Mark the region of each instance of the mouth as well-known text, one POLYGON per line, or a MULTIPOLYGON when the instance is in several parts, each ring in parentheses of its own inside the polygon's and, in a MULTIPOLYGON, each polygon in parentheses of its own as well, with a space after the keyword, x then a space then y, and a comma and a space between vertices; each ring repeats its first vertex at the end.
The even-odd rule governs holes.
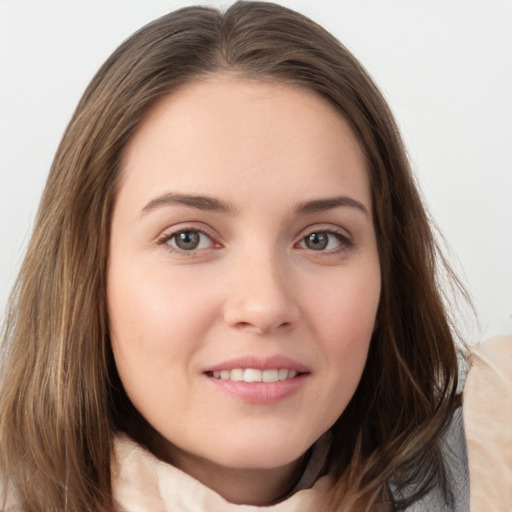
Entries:
POLYGON ((267 369, 263 370, 255 368, 237 368, 229 370, 218 370, 206 372, 207 375, 216 379, 228 381, 252 383, 256 382, 271 383, 293 379, 301 375, 306 372, 298 372, 297 370, 284 368, 267 369))
POLYGON ((310 372, 309 368, 294 360, 284 356, 278 355, 265 358, 251 356, 243 357, 224 362, 206 369, 204 374, 215 388, 247 403, 260 404, 270 404, 279 402, 298 392, 306 386, 309 380, 310 372))

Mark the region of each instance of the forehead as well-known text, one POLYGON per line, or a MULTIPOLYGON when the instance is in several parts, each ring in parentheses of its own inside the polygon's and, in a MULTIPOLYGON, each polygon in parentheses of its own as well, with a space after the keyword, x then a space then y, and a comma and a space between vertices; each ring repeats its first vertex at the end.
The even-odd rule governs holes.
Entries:
POLYGON ((324 99, 311 90, 277 82, 248 81, 225 75, 217 75, 190 83, 160 100, 149 113, 126 148, 121 188, 128 187, 141 196, 161 192, 161 187, 184 188, 190 193, 229 194, 243 193, 247 197, 265 192, 277 199, 276 190, 303 195, 317 196, 332 195, 332 187, 347 188, 371 209, 368 175, 365 159, 358 143, 344 118, 324 99))

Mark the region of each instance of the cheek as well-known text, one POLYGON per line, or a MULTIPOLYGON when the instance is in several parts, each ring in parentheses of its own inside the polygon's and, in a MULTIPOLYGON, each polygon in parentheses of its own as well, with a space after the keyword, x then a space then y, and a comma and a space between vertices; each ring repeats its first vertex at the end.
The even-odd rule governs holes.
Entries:
POLYGON ((205 319, 211 313, 205 305, 209 304, 212 310, 214 306, 208 298, 208 290, 203 286, 198 286, 195 281, 184 276, 172 274, 164 267, 157 265, 147 266, 143 269, 139 268, 128 269, 121 267, 110 272, 108 283, 108 303, 111 329, 118 344, 124 344, 128 339, 133 344, 163 352, 173 346, 183 346, 182 342, 171 344, 171 340, 196 339, 204 327, 205 319), (203 304, 200 316, 198 304, 203 304))
POLYGON ((336 411, 330 419, 336 420, 352 397, 358 385, 365 366, 374 327, 380 296, 380 273, 378 265, 373 264, 369 267, 362 267, 361 272, 347 275, 341 272, 338 279, 333 279, 324 287, 323 292, 310 297, 310 314, 311 322, 315 327, 318 341, 318 347, 325 365, 326 386, 331 404, 336 411))
POLYGON ((352 398, 358 386, 365 367, 373 331, 374 321, 373 309, 362 312, 360 308, 347 307, 342 315, 338 309, 337 321, 331 321, 330 329, 321 340, 321 348, 325 362, 324 373, 324 381, 322 387, 325 393, 323 402, 324 414, 324 429, 329 428, 340 417, 352 398))
POLYGON ((363 345, 370 340, 373 331, 380 298, 380 276, 379 267, 374 265, 367 270, 363 267, 361 272, 346 275, 342 272, 329 281, 326 285, 309 298, 311 322, 322 332, 321 338, 329 345, 330 350, 336 351, 336 349, 345 351, 352 348, 357 354, 359 345, 363 345))
POLYGON ((205 296, 208 291, 205 287, 194 286, 194 281, 169 272, 166 265, 129 265, 118 259, 109 271, 107 292, 112 348, 117 368, 125 390, 137 409, 148 418, 153 418, 156 411, 161 409, 163 403, 172 403, 172 411, 185 411, 187 406, 188 391, 191 387, 190 377, 194 362, 194 353, 203 342, 205 332, 214 305, 205 296), (199 311, 198 304, 210 304, 210 309, 203 307, 199 311))
POLYGON ((195 362, 194 355, 204 342, 204 335, 213 315, 214 305, 207 296, 208 288, 195 285, 193 280, 170 274, 166 266, 154 265, 144 269, 124 266, 112 267, 108 281, 108 301, 113 355, 122 383, 128 395, 136 407, 146 418, 152 418, 155 411, 161 409, 162 403, 173 403, 173 411, 186 411, 189 390, 192 386, 191 379, 195 362))

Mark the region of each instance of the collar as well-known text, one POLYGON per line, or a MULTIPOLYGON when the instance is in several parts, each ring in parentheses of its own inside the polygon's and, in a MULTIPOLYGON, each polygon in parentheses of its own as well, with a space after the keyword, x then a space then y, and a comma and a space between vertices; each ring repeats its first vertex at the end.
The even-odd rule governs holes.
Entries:
POLYGON ((317 479, 323 469, 323 462, 328 444, 321 442, 321 449, 314 449, 302 477, 290 493, 277 503, 272 505, 263 507, 230 503, 214 491, 181 470, 156 458, 153 454, 124 434, 120 434, 115 437, 112 465, 112 487, 115 499, 123 512, 140 512, 150 510, 154 512, 309 512, 318 512, 318 499, 326 495, 331 479, 327 476, 317 479))

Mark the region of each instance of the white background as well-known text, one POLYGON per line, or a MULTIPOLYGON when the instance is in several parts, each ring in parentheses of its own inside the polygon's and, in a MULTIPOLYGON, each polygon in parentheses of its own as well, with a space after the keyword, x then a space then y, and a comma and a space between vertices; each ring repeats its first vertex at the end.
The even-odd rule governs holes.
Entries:
MULTIPOLYGON (((512 332, 512 187, 512 0, 285 0, 280 3, 305 13, 331 31, 361 60, 385 94, 397 118, 428 206, 450 245, 450 258, 471 291, 481 324, 476 325, 469 314, 462 315, 463 328, 469 341, 512 332)), ((136 29, 156 17, 191 2, 166 0, 0 0, 0 311, 4 310, 7 297, 24 253, 44 182, 62 133, 86 85, 100 65, 117 46, 136 29)), ((209 5, 226 6, 230 1, 209 1, 209 5)))

